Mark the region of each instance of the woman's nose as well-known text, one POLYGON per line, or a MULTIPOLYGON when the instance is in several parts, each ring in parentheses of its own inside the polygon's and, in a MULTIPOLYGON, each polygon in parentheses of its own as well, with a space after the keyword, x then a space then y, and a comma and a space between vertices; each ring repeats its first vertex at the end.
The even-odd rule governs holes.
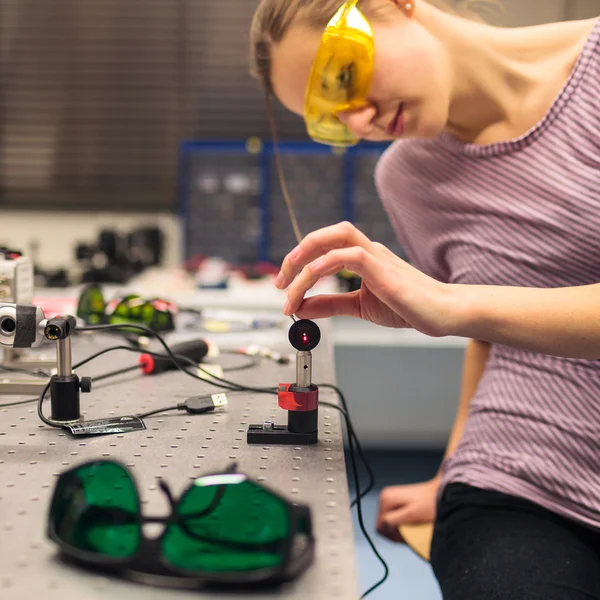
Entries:
POLYGON ((369 137, 373 131, 374 127, 374 122, 377 112, 374 106, 367 105, 367 106, 357 109, 338 113, 338 118, 357 138, 365 139, 369 137))

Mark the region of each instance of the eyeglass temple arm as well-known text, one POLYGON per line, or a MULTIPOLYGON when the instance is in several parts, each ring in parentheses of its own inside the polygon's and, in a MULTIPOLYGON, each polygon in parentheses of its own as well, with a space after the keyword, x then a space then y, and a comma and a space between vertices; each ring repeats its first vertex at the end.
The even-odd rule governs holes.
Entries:
POLYGON ((292 505, 294 514, 296 518, 298 531, 301 533, 306 534, 312 537, 313 533, 312 522, 312 518, 311 514, 310 507, 306 505, 292 505))

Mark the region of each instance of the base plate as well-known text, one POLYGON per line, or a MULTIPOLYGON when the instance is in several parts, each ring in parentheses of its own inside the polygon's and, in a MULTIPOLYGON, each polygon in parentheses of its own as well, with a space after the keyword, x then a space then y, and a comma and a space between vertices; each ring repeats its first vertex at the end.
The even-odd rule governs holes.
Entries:
POLYGON ((274 425, 273 429, 269 430, 265 430, 262 425, 249 425, 247 436, 247 444, 277 445, 310 445, 318 442, 318 431, 307 433, 302 433, 290 432, 287 426, 279 425, 274 425))

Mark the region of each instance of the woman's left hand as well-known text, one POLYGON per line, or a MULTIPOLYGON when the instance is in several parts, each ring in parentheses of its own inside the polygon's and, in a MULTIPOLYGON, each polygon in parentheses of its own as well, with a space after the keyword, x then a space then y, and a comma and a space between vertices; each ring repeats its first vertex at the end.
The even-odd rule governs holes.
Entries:
POLYGON ((312 232, 284 259, 280 273, 275 282, 276 287, 284 289, 289 286, 285 314, 310 319, 344 315, 357 317, 386 327, 413 328, 429 336, 440 337, 454 334, 462 317, 463 303, 457 296, 454 286, 442 283, 426 275, 397 256, 384 246, 369 239, 350 223, 344 222, 312 232), (352 293, 317 296, 305 299, 306 292, 314 286, 320 278, 332 275, 346 268, 362 278, 361 289, 352 293))

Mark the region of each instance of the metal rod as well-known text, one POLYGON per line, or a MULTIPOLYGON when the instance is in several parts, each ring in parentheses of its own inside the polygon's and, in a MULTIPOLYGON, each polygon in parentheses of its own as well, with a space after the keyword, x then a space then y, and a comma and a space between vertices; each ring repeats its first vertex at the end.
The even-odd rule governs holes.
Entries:
POLYGON ((57 341, 57 376, 68 376, 72 375, 71 341, 70 337, 65 338, 57 341))
POLYGON ((311 352, 299 351, 296 356, 296 386, 302 388, 309 388, 312 382, 312 357, 311 352))

